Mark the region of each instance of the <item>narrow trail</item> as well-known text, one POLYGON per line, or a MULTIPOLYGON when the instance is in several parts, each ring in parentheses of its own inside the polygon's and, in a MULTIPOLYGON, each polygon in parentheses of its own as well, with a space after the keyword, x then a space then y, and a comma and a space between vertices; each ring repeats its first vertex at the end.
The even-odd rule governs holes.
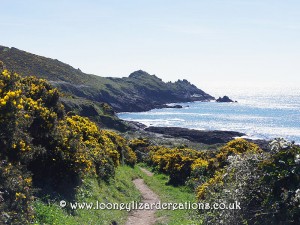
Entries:
MULTIPOLYGON (((155 216, 156 209, 155 208, 151 210, 135 210, 131 212, 129 216, 125 225, 150 225, 154 224, 157 220, 155 216)), ((143 179, 138 178, 138 179, 133 180, 133 182, 138 190, 139 190, 142 196, 142 203, 150 203, 148 204, 160 202, 159 201, 159 197, 145 184, 143 179)), ((153 173, 143 168, 140 168, 143 172, 149 176, 153 176, 153 173)))
POLYGON ((146 169, 141 167, 138 168, 148 176, 152 177, 154 174, 146 169))

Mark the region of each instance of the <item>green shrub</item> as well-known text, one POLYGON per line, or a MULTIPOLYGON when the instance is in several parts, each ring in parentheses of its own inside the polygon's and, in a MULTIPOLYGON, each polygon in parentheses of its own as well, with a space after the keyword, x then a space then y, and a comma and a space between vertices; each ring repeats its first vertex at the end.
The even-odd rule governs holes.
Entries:
POLYGON ((0 169, 0 187, 1 195, 0 208, 3 213, 0 222, 11 224, 26 224, 32 220, 33 213, 30 206, 32 201, 33 188, 39 188, 37 195, 50 194, 50 196, 65 195, 66 198, 74 198, 77 186, 81 184, 82 177, 95 176, 100 180, 109 180, 114 174, 115 169, 120 163, 132 166, 136 163, 136 155, 128 145, 126 140, 114 132, 101 130, 98 126, 87 118, 74 115, 66 116, 63 106, 59 100, 59 92, 44 80, 33 77, 22 78, 18 74, 3 70, 0 74, 0 158, 1 162, 0 169))

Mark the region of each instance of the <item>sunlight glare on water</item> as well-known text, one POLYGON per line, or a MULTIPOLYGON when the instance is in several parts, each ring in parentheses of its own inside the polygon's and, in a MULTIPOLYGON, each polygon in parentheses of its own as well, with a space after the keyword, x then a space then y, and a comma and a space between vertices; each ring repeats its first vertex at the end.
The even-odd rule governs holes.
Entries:
POLYGON ((265 88, 252 90, 236 89, 234 90, 230 89, 226 90, 226 94, 231 98, 238 101, 238 103, 195 102, 191 103, 180 103, 185 108, 179 109, 155 109, 147 112, 135 113, 120 113, 119 116, 122 119, 136 121, 143 123, 148 126, 172 126, 196 129, 201 130, 227 130, 238 131, 247 134, 248 138, 259 139, 269 139, 277 137, 283 137, 300 143, 300 93, 298 88, 265 89, 265 88))

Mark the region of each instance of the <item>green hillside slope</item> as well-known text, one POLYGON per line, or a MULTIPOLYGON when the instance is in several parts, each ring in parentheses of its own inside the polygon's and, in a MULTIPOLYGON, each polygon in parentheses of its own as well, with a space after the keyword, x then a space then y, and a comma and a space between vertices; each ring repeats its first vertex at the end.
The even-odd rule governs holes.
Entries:
POLYGON ((127 77, 120 78, 102 77, 84 73, 80 70, 72 67, 55 59, 51 59, 26 52, 15 48, 11 48, 0 46, 0 60, 5 62, 7 69, 13 70, 24 76, 34 75, 38 77, 46 79, 61 90, 65 92, 79 97, 98 102, 106 102, 110 104, 114 110, 119 112, 124 111, 144 111, 152 109, 156 107, 162 107, 163 104, 174 102, 199 101, 207 101, 215 99, 186 80, 179 80, 173 83, 171 82, 166 83, 156 76, 140 70, 132 73, 127 77))

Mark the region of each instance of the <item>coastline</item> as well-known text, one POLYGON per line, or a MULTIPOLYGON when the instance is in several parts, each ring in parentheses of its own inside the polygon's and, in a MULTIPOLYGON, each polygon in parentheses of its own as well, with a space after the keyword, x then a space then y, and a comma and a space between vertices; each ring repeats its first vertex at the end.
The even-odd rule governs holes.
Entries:
POLYGON ((243 138, 248 141, 252 142, 260 146, 262 149, 267 151, 268 149, 269 140, 263 139, 253 139, 249 138, 246 134, 239 132, 234 131, 214 130, 200 130, 178 127, 163 127, 147 126, 144 124, 136 121, 122 120, 131 128, 130 130, 139 134, 142 136, 146 136, 152 139, 159 138, 174 140, 179 139, 185 140, 189 143, 198 144, 209 146, 222 145, 228 142, 237 138, 243 138))
POLYGON ((245 95, 234 95, 234 99, 238 99, 239 103, 217 103, 214 101, 205 102, 201 101, 175 103, 170 103, 171 106, 177 106, 173 109, 155 109, 139 113, 130 112, 117 114, 122 120, 131 120, 141 122, 147 126, 162 127, 178 127, 198 130, 211 131, 234 131, 245 134, 240 137, 255 143, 267 142, 276 138, 282 137, 297 144, 300 144, 299 125, 299 118, 296 118, 298 102, 297 101, 298 97, 285 98, 283 99, 278 96, 268 92, 270 94, 258 95, 251 95, 243 97, 245 95), (291 113, 291 117, 286 117, 287 113, 291 113), (182 109, 177 107, 178 104, 182 106, 182 109))

